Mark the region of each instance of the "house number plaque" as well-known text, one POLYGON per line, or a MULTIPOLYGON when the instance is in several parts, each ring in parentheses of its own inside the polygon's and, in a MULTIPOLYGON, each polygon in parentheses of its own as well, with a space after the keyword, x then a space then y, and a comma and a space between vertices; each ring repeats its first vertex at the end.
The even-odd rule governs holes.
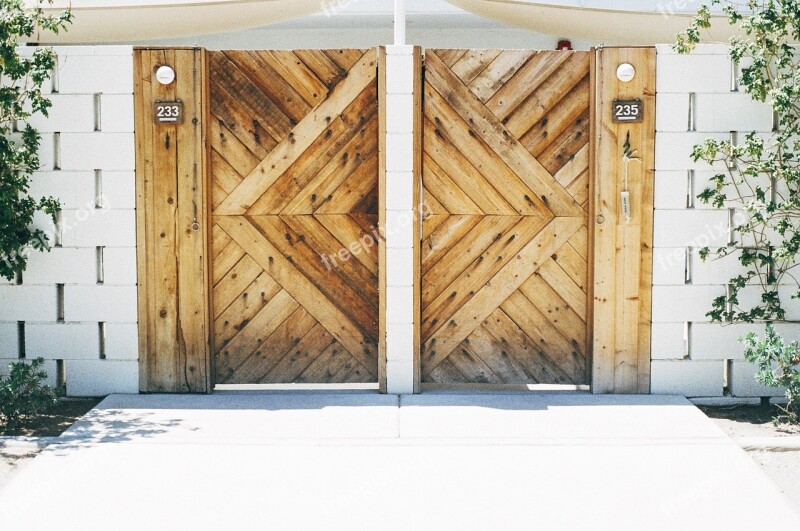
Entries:
POLYGON ((613 101, 612 112, 613 112, 612 119, 613 123, 638 123, 643 121, 643 102, 639 99, 616 99, 613 101))
POLYGON ((157 124, 182 124, 184 115, 183 110, 183 103, 180 101, 157 101, 154 106, 154 119, 157 124))

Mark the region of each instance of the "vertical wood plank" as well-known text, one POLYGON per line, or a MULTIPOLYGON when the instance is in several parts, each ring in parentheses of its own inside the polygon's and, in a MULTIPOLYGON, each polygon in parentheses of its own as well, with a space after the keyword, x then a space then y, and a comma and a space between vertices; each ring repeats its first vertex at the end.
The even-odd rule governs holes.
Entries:
POLYGON ((423 88, 422 55, 420 47, 415 46, 413 52, 413 80, 414 111, 413 122, 414 144, 413 190, 415 229, 413 247, 413 274, 414 284, 413 289, 414 303, 413 314, 414 323, 413 327, 414 377, 414 393, 420 392, 421 374, 421 294, 422 290, 421 267, 422 219, 424 212, 422 206, 422 170, 423 148, 423 111, 422 100, 423 88))
POLYGON ((595 111, 596 132, 594 137, 593 244, 594 248, 593 315, 593 371, 592 388, 594 393, 649 393, 651 308, 654 156, 655 134, 655 48, 602 48, 595 52, 595 111), (641 123, 613 123, 612 116, 613 99, 643 99, 644 118, 641 123), (624 176, 623 145, 628 138, 640 161, 628 163, 628 187, 631 203, 631 218, 627 221, 620 210, 624 176), (616 77, 617 66, 629 62, 636 70, 636 76, 628 83, 619 82, 616 77))
POLYGON ((379 391, 385 394, 387 390, 386 367, 387 362, 386 343, 386 297, 387 289, 386 266, 386 243, 385 239, 386 215, 386 48, 382 46, 377 49, 378 75, 379 142, 378 209, 378 225, 381 236, 378 240, 379 263, 378 268, 379 313, 378 370, 379 391))
POLYGON ((146 360, 149 347, 148 305, 150 299, 148 295, 147 255, 146 248, 147 240, 145 236, 146 224, 146 214, 147 176, 152 174, 152 169, 147 170, 151 160, 148 156, 150 144, 145 135, 150 130, 144 126, 145 115, 144 106, 145 93, 149 93, 150 74, 149 69, 149 51, 135 49, 133 58, 134 76, 134 104, 136 155, 136 215, 137 253, 137 286, 138 293, 137 302, 139 353, 139 389, 143 392, 147 390, 147 365, 146 360))
POLYGON ((135 88, 137 160, 137 225, 139 296, 140 360, 140 390, 147 392, 207 392, 209 388, 208 303, 205 212, 206 196, 206 153, 204 132, 205 76, 204 52, 199 49, 152 48, 135 50, 136 79, 135 88), (184 104, 184 120, 182 124, 156 125, 153 119, 153 104, 158 101, 182 100, 184 104), (161 65, 170 65, 176 71, 176 80, 167 86, 153 81, 153 73, 161 65), (196 218, 199 230, 191 230, 196 218))

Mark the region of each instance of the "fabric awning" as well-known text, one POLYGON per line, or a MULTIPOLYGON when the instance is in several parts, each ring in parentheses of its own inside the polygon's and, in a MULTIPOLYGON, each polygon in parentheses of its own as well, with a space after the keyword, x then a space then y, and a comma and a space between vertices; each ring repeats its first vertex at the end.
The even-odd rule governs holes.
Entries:
POLYGON ((75 19, 68 32, 61 34, 44 33, 31 40, 43 43, 96 43, 131 42, 191 36, 245 29, 288 20, 324 10, 325 0, 115 0, 56 0, 48 12, 57 11, 71 5, 75 19))
MULTIPOLYGON (((625 3, 637 6, 630 10, 595 7, 581 7, 578 0, 561 0, 558 4, 520 0, 446 0, 451 4, 483 17, 546 34, 579 40, 612 45, 649 45, 674 42, 676 34, 686 28, 692 17, 692 12, 678 10, 677 5, 697 7, 699 3, 664 0, 642 0, 625 3)), ((714 16, 715 22, 703 41, 720 42, 726 41, 733 33, 724 16, 714 16)), ((595 6, 602 6, 604 2, 591 2, 595 6)), ((606 2, 611 6, 620 2, 606 2)))

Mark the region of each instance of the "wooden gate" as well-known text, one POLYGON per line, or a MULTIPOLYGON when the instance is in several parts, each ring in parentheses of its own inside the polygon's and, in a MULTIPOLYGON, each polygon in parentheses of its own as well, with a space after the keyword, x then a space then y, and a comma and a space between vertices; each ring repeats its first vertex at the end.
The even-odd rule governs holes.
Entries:
POLYGON ((374 50, 309 51, 229 51, 209 53, 210 88, 211 202, 211 253, 213 348, 216 383, 233 384, 270 383, 359 383, 378 382, 378 132, 376 54, 374 50))
POLYGON ((589 348, 587 319, 589 246, 587 230, 590 177, 590 52, 495 50, 427 50, 425 56, 423 158, 422 164, 424 216, 421 255, 421 382, 441 384, 476 383, 496 384, 588 384, 589 348))

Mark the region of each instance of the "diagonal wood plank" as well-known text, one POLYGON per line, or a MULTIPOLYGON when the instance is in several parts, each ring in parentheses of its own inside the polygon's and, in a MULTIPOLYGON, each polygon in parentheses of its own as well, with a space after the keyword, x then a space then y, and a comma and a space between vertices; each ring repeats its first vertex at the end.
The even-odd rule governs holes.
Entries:
POLYGON ((555 182, 552 176, 522 145, 505 127, 471 92, 434 54, 426 71, 426 79, 445 99, 450 106, 467 122, 473 125, 473 129, 490 148, 529 186, 556 216, 583 216, 583 210, 562 187, 555 182))
POLYGON ((375 65, 376 60, 374 52, 367 52, 348 74, 332 91, 326 99, 300 121, 290 134, 284 138, 280 142, 217 208, 216 215, 242 215, 251 207, 254 199, 260 197, 275 181, 325 130, 333 119, 340 114, 355 97, 362 92, 369 83, 374 82, 376 74, 375 65))
POLYGON ((214 219, 228 234, 233 239, 296 300, 334 337, 352 354, 362 361, 364 365, 375 377, 377 372, 372 372, 377 354, 374 344, 368 341, 354 323, 288 260, 284 256, 281 252, 265 239, 259 230, 243 217, 219 216, 214 219))
POLYGON ((556 217, 519 252, 516 259, 511 261, 488 282, 468 301, 457 310, 449 321, 434 332, 427 341, 424 354, 426 361, 425 373, 428 373, 463 341, 467 337, 506 299, 555 251, 561 247, 583 224, 583 218, 556 217))

